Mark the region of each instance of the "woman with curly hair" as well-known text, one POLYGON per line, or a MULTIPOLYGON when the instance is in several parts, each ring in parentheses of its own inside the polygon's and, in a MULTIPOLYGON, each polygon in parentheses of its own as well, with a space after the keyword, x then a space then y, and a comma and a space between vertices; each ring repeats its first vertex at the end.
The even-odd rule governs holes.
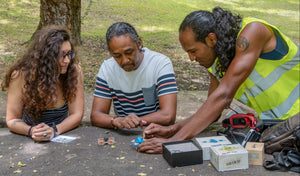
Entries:
POLYGON ((261 119, 286 119, 292 117, 299 118, 299 109, 300 105, 299 92, 299 80, 300 74, 299 70, 300 66, 299 61, 299 46, 293 42, 276 27, 261 19, 249 17, 243 18, 239 15, 233 15, 232 12, 216 7, 211 12, 202 10, 193 12, 186 16, 179 29, 179 40, 184 50, 188 53, 190 60, 198 62, 208 70, 210 74, 210 85, 207 99, 204 103, 192 117, 171 126, 165 127, 155 124, 149 125, 144 131, 144 137, 151 138, 139 145, 137 149, 149 153, 162 153, 162 142, 175 141, 189 139, 201 132, 219 117, 224 109, 229 107, 234 98, 255 110, 261 119))
POLYGON ((83 116, 84 106, 83 79, 81 68, 75 54, 75 49, 70 37, 69 31, 59 26, 48 26, 39 31, 35 36, 22 58, 12 65, 7 72, 2 83, 2 91, 7 90, 7 103, 6 122, 9 129, 13 132, 20 134, 27 135, 35 141, 50 141, 56 134, 60 134, 70 130, 78 126, 81 122, 83 116))

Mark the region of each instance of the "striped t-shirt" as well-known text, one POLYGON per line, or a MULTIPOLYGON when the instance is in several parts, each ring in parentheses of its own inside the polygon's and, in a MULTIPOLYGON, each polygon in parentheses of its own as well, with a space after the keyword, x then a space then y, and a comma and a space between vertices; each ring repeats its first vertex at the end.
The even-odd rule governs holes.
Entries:
POLYGON ((41 117, 33 121, 32 118, 28 117, 24 111, 22 117, 22 118, 25 123, 31 126, 34 125, 41 124, 39 123, 44 123, 48 125, 48 126, 52 126, 53 122, 56 125, 61 123, 63 120, 69 116, 68 105, 67 101, 66 103, 65 101, 64 105, 58 108, 54 109, 48 109, 43 112, 42 113, 41 117))
POLYGON ((112 99, 116 115, 123 117, 133 113, 140 117, 157 111, 160 109, 159 104, 158 97, 169 94, 178 92, 173 69, 172 63, 169 58, 162 54, 150 50, 146 48, 143 48, 144 52, 144 57, 138 69, 128 72, 122 69, 114 59, 112 58, 105 60, 101 66, 97 76, 96 85, 94 93, 94 96, 108 99, 112 99))

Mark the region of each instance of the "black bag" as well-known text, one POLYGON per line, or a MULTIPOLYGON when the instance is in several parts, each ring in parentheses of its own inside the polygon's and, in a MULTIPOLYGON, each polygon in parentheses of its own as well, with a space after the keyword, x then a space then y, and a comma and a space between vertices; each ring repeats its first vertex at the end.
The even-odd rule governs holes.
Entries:
POLYGON ((264 143, 265 151, 266 153, 271 154, 274 152, 278 152, 282 150, 283 148, 288 147, 295 147, 297 142, 296 134, 300 135, 298 131, 300 127, 300 119, 299 112, 298 114, 278 124, 266 129, 262 134, 260 139, 261 140, 259 141, 264 143))
POLYGON ((265 168, 269 170, 276 170, 285 171, 289 170, 295 172, 300 173, 300 155, 299 150, 298 152, 296 148, 292 148, 286 147, 287 148, 283 148, 280 152, 275 152, 271 155, 273 155, 273 160, 268 160, 264 161, 263 165, 264 167, 265 168))

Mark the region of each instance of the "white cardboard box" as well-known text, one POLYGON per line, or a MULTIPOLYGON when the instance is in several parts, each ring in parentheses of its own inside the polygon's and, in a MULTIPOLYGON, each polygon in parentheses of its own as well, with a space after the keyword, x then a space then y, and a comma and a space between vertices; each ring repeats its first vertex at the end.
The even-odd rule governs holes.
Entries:
POLYGON ((224 136, 212 136, 210 137, 196 138, 196 140, 201 147, 203 151, 203 160, 210 160, 210 147, 213 146, 227 145, 232 143, 224 136))
POLYGON ((233 144, 229 145, 217 146, 210 147, 211 162, 218 171, 225 171, 242 169, 246 169, 249 167, 248 158, 248 154, 247 150, 243 148, 240 144, 233 144))

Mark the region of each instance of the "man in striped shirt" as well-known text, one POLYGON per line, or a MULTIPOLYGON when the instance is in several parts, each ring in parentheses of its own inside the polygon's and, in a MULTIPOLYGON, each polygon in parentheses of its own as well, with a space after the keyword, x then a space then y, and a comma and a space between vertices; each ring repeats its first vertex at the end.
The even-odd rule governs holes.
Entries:
POLYGON ((141 39, 134 28, 130 24, 123 22, 118 22, 109 27, 106 34, 107 45, 112 58, 105 60, 101 66, 97 76, 96 85, 94 93, 94 98, 91 115, 91 120, 92 124, 99 127, 112 128, 126 128, 128 129, 153 123, 157 123, 163 125, 169 125, 174 123, 176 118, 177 96, 177 88, 172 64, 169 58, 159 53, 152 51, 147 48, 143 48, 141 39), (115 116, 109 114, 112 102, 114 106, 115 116))

